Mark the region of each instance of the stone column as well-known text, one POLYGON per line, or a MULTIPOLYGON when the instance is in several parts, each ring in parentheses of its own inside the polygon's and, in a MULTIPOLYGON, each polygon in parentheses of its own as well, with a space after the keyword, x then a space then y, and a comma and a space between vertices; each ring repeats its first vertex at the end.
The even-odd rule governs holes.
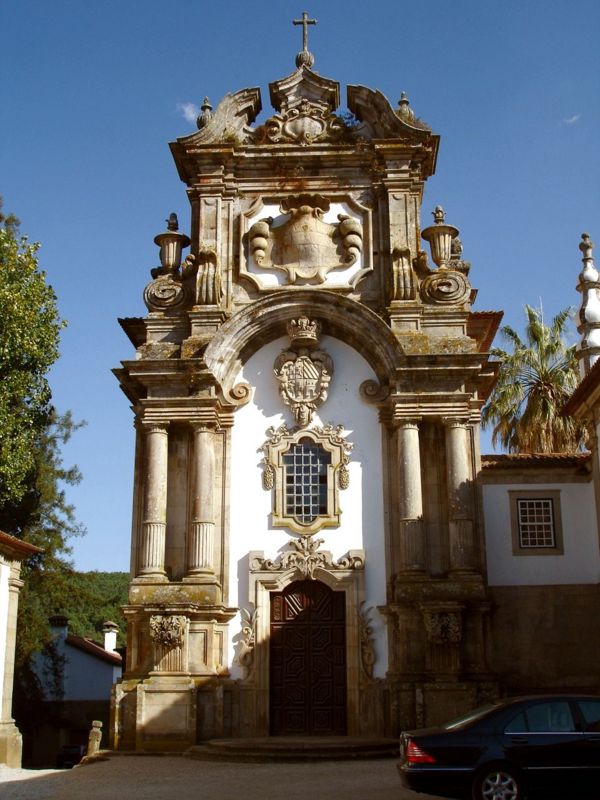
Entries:
POLYGON ((444 421, 446 428, 446 451, 449 533, 450 569, 454 572, 472 572, 476 570, 473 514, 474 516, 473 491, 473 482, 469 428, 466 420, 447 417, 444 421))
POLYGON ((396 437, 398 468, 399 531, 400 547, 400 573, 420 573, 425 571, 425 546, 423 534, 423 510, 420 454, 418 421, 413 419, 402 419, 397 422, 396 437))
POLYGON ((214 517, 214 496, 215 462, 213 431, 205 424, 199 424, 194 427, 194 433, 192 491, 192 521, 188 544, 188 563, 187 572, 188 576, 210 573, 214 571, 213 559, 215 522, 214 517))
POLYGON ((152 424, 142 427, 145 431, 145 446, 143 496, 143 509, 140 565, 138 575, 143 576, 151 576, 164 577, 166 573, 164 567, 167 507, 168 440, 167 424, 152 424))

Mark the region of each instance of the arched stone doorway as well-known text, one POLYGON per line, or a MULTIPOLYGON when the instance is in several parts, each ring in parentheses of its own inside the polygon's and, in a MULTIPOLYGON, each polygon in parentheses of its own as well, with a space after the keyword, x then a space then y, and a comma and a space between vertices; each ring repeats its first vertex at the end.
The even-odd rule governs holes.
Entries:
POLYGON ((347 731, 346 709, 347 703, 346 666, 346 592, 333 590, 317 579, 291 582, 283 591, 270 593, 270 735, 345 735, 347 731))

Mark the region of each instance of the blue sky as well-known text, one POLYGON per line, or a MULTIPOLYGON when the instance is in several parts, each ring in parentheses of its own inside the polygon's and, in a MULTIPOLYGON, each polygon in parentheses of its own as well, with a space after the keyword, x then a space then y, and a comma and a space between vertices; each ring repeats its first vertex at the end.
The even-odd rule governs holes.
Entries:
MULTIPOLYGON (((195 129, 185 115, 208 94, 214 106, 225 93, 253 85, 261 87, 264 119, 268 113, 268 83, 292 72, 302 30, 290 24, 306 8, 290 1, 209 3, 204 0, 96 0, 4 0, 0 6, 1 109, 0 188, 6 207, 22 219, 22 231, 41 243, 40 261, 58 295, 61 313, 70 323, 62 336, 62 356, 51 375, 55 405, 88 422, 65 449, 65 462, 79 464, 85 480, 67 493, 89 535, 73 542, 75 564, 82 569, 128 569, 133 445, 132 413, 110 370, 134 354, 117 322, 117 317, 144 315, 142 292, 159 257, 153 241, 171 210, 178 213, 182 231, 189 231, 189 205, 166 143, 195 129)), ((442 136, 436 175, 426 185, 423 221, 437 203, 445 206, 448 221, 460 229, 465 258, 472 262, 471 281, 479 289, 476 310, 503 309, 507 323, 521 328, 523 304, 543 305, 546 317, 579 300, 575 287, 580 266, 579 239, 584 230, 600 241, 600 4, 595 0, 471 0, 407 2, 317 0, 306 7, 319 24, 309 32, 309 44, 318 72, 341 83, 344 104, 346 83, 381 89, 394 103, 405 90, 416 113, 442 136)))

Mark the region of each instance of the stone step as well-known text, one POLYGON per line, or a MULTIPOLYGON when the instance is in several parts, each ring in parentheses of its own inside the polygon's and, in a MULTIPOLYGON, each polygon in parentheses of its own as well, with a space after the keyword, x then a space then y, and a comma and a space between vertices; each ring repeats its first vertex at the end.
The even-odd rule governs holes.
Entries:
POLYGON ((203 744, 189 748, 183 755, 191 758, 210 761, 224 761, 254 763, 268 763, 272 762, 289 763, 303 761, 346 760, 388 758, 398 758, 398 742, 394 739, 376 739, 333 736, 329 737, 269 737, 249 739, 226 739, 210 740, 203 744))

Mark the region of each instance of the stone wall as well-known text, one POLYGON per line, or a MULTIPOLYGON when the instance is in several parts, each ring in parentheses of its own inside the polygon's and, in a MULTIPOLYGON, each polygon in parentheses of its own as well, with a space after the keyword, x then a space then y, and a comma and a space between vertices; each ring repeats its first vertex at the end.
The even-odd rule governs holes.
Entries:
POLYGON ((507 694, 520 694, 544 691, 573 691, 600 692, 600 618, 598 611, 600 600, 600 587, 596 585, 556 585, 552 586, 514 586, 490 587, 491 601, 491 624, 492 662, 500 683, 507 694))

